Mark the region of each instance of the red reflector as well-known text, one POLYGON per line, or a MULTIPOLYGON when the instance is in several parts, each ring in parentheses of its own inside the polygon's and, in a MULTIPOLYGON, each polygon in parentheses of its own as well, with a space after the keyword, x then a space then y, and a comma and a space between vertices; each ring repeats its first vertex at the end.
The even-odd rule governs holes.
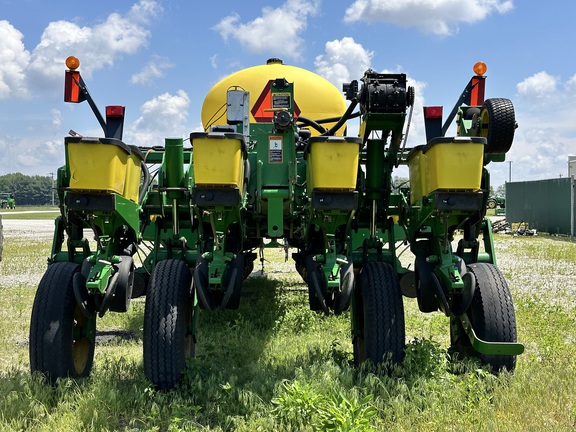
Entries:
POLYGON ((84 94, 82 92, 79 86, 80 80, 80 73, 76 71, 66 71, 65 76, 65 81, 64 102, 79 103, 85 100, 84 94))
POLYGON ((125 107, 121 106, 107 106, 106 109, 106 117, 123 117, 124 115, 124 111, 125 107))
POLYGON ((424 115, 425 119, 442 118, 443 108, 442 106, 427 106, 429 107, 424 107, 424 115))

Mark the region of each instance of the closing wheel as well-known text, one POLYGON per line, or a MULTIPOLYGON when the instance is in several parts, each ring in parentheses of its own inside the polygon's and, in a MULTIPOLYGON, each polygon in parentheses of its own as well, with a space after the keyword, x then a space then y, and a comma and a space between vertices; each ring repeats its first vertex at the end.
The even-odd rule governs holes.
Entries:
POLYGON ((434 293, 435 289, 433 277, 434 265, 430 264, 424 257, 416 257, 415 262, 415 281, 417 301, 420 311, 427 313, 433 312, 439 310, 439 303, 434 293))
POLYGON ((243 279, 246 280, 254 270, 254 261, 257 257, 257 254, 253 252, 244 252, 244 258, 243 279))
POLYGON ((368 360, 376 364, 389 360, 392 365, 401 362, 403 358, 405 342, 405 334, 404 315, 401 290, 398 278, 392 266, 386 263, 378 262, 371 262, 364 265, 360 272, 354 291, 352 314, 354 336, 353 340, 354 358, 355 365, 358 366, 368 360))
POLYGON ((313 255, 308 255, 306 258, 306 282, 308 287, 309 303, 310 310, 317 311, 322 310, 326 315, 329 314, 329 309, 326 300, 326 284, 322 272, 321 265, 315 261, 313 255))
MULTIPOLYGON (((503 276, 497 267, 488 263, 477 263, 469 265, 467 270, 475 276, 475 288, 472 302, 466 313, 478 338, 492 342, 516 342, 516 324, 514 308, 509 288, 503 276)), ((458 317, 451 317, 451 350, 463 357, 477 357, 482 364, 490 366, 492 372, 496 373, 505 368, 509 371, 513 371, 516 363, 516 355, 483 355, 474 351, 458 317)))
POLYGON ((228 262, 222 281, 223 281, 223 288, 225 291, 220 305, 222 308, 235 310, 239 308, 242 286, 244 278, 243 276, 244 268, 244 254, 238 252, 233 259, 228 262))
POLYGON ((209 289, 209 261, 200 255, 197 260, 193 276, 194 288, 201 308, 211 311, 215 309, 216 305, 213 293, 209 289))
POLYGON ((34 302, 31 317, 29 340, 29 350, 31 370, 33 373, 37 371, 47 376, 51 383, 55 383, 58 378, 68 377, 75 378, 87 376, 90 372, 93 364, 95 344, 96 324, 96 315, 88 318, 76 302, 73 285, 73 278, 80 270, 81 266, 74 263, 61 262, 50 265, 39 283, 34 302))
POLYGON ((132 295, 134 280, 134 267, 133 258, 130 256, 121 256, 121 262, 115 265, 118 276, 117 285, 109 304, 109 309, 114 312, 126 312, 129 308, 132 295))
POLYGON ((144 329, 143 350, 144 370, 147 377, 158 389, 163 390, 171 389, 179 383, 186 364, 186 358, 194 355, 195 344, 192 329, 194 309, 191 289, 192 275, 186 264, 179 260, 169 259, 158 262, 153 271, 146 299, 144 318, 144 329))
POLYGON ((512 144, 516 127, 515 114, 513 104, 509 99, 499 98, 486 99, 480 112, 481 128, 479 136, 487 138, 486 153, 507 153, 512 144))
POLYGON ((341 265, 340 272, 340 292, 336 295, 334 303, 334 309, 335 315, 339 315, 349 307, 354 284, 354 272, 353 261, 351 257, 349 257, 347 262, 341 265))

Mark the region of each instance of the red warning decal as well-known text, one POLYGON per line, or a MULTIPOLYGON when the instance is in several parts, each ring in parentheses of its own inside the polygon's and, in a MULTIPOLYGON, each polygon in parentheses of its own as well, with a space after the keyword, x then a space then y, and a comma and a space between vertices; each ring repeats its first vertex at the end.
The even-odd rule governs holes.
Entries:
MULTIPOLYGON (((272 106, 271 87, 273 80, 269 80, 252 109, 251 112, 256 122, 264 123, 272 121, 274 116, 274 111, 272 106)), ((297 104, 294 100, 294 118, 297 119, 301 111, 297 104)))

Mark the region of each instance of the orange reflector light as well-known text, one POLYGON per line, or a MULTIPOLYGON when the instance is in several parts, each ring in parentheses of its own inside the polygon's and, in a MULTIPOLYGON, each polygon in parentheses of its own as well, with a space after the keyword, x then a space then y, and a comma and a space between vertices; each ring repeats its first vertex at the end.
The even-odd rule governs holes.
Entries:
POLYGON ((79 85, 81 80, 79 72, 69 70, 65 72, 65 75, 64 102, 79 103, 85 100, 85 97, 79 85))
POLYGON ((78 68, 80 64, 80 63, 79 59, 73 56, 69 56, 66 60, 66 65, 70 70, 74 70, 78 68))
POLYGON ((122 106, 107 106, 106 109, 106 117, 123 117, 124 115, 124 107, 122 106))
POLYGON ((433 119, 442 118, 443 111, 443 107, 441 106, 426 106, 428 107, 424 107, 424 115, 425 119, 433 119))
POLYGON ((487 70, 487 65, 483 62, 478 62, 474 65, 473 69, 476 75, 477 75, 481 76, 485 74, 487 70))

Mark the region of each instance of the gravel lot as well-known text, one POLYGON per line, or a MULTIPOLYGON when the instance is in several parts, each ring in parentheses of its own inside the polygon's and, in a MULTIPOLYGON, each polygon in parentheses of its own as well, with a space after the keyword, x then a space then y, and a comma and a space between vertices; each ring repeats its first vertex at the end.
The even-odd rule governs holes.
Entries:
POLYGON ((6 252, 6 245, 11 243, 11 241, 19 241, 27 239, 38 241, 49 241, 52 239, 54 230, 54 220, 2 220, 4 240, 4 250, 0 267, 0 288, 12 289, 24 285, 37 286, 46 269, 46 261, 50 252, 49 246, 39 261, 30 262, 26 272, 22 272, 23 266, 14 261, 15 257, 6 252))
POLYGON ((54 231, 54 220, 10 220, 3 220, 2 222, 4 229, 4 237, 7 238, 14 237, 42 239, 51 239, 54 231))

